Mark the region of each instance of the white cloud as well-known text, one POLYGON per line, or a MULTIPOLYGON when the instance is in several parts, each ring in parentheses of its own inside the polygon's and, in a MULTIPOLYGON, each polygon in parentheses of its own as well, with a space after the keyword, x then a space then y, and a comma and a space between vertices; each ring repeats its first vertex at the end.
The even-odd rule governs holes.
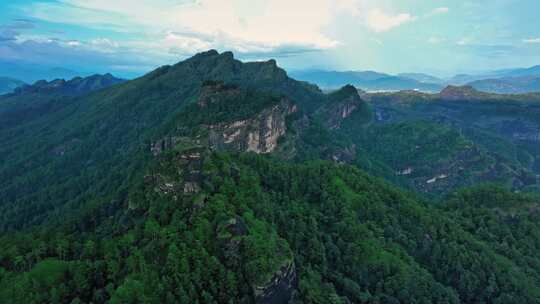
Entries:
POLYGON ((434 9, 430 12, 429 16, 437 15, 441 14, 445 14, 449 12, 449 8, 447 7, 439 7, 434 9))
POLYGON ((359 16, 361 3, 366 0, 341 0, 336 3, 332 0, 276 0, 272 1, 256 0, 234 0, 230 1, 214 0, 114 0, 60 0, 56 2, 39 2, 23 9, 31 17, 52 22, 86 26, 92 28, 113 30, 120 33, 143 34, 145 40, 151 39, 164 42, 163 47, 179 49, 189 52, 203 48, 227 48, 235 51, 264 50, 272 50, 284 45, 291 45, 319 50, 333 48, 339 45, 339 41, 325 34, 324 29, 340 14, 347 14, 351 16, 359 16), (190 33, 189 37, 184 35, 170 33, 190 33))
POLYGON ((534 44, 540 44, 540 38, 531 38, 527 39, 523 39, 523 43, 534 44))
POLYGON ((384 32, 392 29, 406 23, 411 22, 416 20, 417 18, 408 13, 403 13, 395 15, 391 15, 386 13, 379 9, 374 9, 370 10, 367 16, 367 24, 369 28, 376 32, 384 32))
POLYGON ((68 41, 65 43, 69 46, 74 47, 82 46, 81 45, 80 41, 72 40, 73 41, 68 41))

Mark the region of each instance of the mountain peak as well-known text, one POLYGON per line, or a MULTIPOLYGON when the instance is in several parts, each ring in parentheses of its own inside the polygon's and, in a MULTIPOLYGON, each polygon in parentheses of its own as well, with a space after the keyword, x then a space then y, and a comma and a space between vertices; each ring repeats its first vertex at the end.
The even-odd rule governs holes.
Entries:
POLYGON ((198 58, 196 57, 202 58, 207 57, 211 57, 219 55, 219 52, 217 50, 213 49, 206 51, 195 54, 192 58, 198 58))
POLYGON ((337 90, 335 91, 330 94, 329 95, 330 101, 333 101, 340 102, 346 99, 359 100, 361 99, 358 92, 357 88, 352 85, 348 84, 337 90))
POLYGON ((467 100, 476 99, 481 97, 485 94, 479 91, 478 91, 469 85, 463 86, 459 86, 449 85, 441 91, 439 95, 440 95, 441 99, 448 100, 467 100))

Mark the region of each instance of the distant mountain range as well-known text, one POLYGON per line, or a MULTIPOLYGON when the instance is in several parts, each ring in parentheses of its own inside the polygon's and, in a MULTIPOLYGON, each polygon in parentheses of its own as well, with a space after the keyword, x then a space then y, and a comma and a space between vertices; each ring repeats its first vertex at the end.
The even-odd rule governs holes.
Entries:
MULTIPOLYGON (((395 75, 374 71, 338 71, 314 69, 291 71, 287 74, 297 79, 315 84, 325 90, 334 90, 350 84, 369 92, 413 90, 430 93, 437 93, 449 85, 461 86, 466 85, 471 86, 478 90, 491 93, 508 94, 517 94, 535 92, 540 92, 540 65, 527 68, 504 69, 478 74, 458 74, 449 78, 443 78, 423 73, 402 73, 395 75)), ((44 80, 51 81, 57 79, 70 79, 81 76, 90 76, 92 73, 71 70, 63 67, 50 67, 0 61, 0 71, 4 71, 0 76, 0 94, 8 93, 24 83, 32 84, 37 81, 44 80)))
POLYGON ((46 93, 62 95, 79 95, 98 90, 120 83, 124 82, 125 80, 115 77, 109 73, 102 76, 98 74, 83 78, 81 77, 75 77, 71 80, 57 79, 50 81, 42 80, 38 81, 32 85, 24 85, 19 87, 14 90, 14 94, 19 95, 29 93, 46 93))
POLYGON ((459 74, 447 80, 446 82, 453 85, 463 85, 471 83, 482 80, 495 79, 523 77, 531 77, 533 76, 540 77, 540 65, 539 65, 528 68, 523 68, 509 69, 497 70, 490 72, 479 74, 459 74))
POLYGON ((25 83, 19 80, 7 77, 0 77, 0 95, 12 92, 14 89, 24 84, 25 83))
POLYGON ((373 71, 340 71, 308 70, 291 72, 291 75, 295 78, 314 83, 325 89, 335 89, 347 84, 351 84, 363 90, 370 91, 388 91, 415 90, 425 92, 438 92, 448 85, 468 85, 478 90, 491 93, 510 94, 515 94, 535 92, 540 92, 540 66, 536 66, 529 68, 506 69, 475 75, 463 74, 459 74, 447 79, 439 78, 428 74, 420 73, 404 73, 396 75, 392 75, 373 71))
POLYGON ((84 78, 76 77, 70 80, 58 79, 49 82, 45 80, 38 81, 32 85, 24 84, 18 87, 11 93, 0 96, 0 129, 5 129, 11 126, 29 122, 45 115, 49 115, 58 111, 73 103, 73 98, 86 94, 107 88, 126 81, 115 77, 109 74, 103 75, 95 75, 84 78))
POLYGON ((6 77, 17 79, 26 83, 33 83, 40 80, 69 79, 79 76, 89 76, 91 73, 76 71, 67 68, 59 67, 53 67, 23 63, 17 63, 0 61, 0 75, 6 77))
POLYGON ((335 71, 313 70, 292 72, 291 76, 298 79, 314 83, 325 89, 335 89, 347 84, 350 84, 367 91, 387 91, 410 90, 416 90, 430 92, 438 92, 443 88, 442 84, 423 82, 419 80, 424 78, 431 79, 436 78, 428 75, 418 74, 391 75, 372 71, 347 71, 343 72, 335 71))

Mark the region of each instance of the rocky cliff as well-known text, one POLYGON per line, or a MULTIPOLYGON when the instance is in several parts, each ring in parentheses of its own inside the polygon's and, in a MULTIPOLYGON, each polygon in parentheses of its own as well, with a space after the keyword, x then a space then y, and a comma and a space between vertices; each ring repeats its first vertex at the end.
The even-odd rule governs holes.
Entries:
POLYGON ((342 122, 365 103, 360 97, 357 89, 354 86, 348 85, 332 93, 328 96, 328 100, 325 106, 320 109, 317 114, 328 128, 332 129, 336 129, 340 128, 342 122))
MULTIPOLYGON (((225 150, 241 152, 270 153, 276 149, 279 141, 287 132, 287 117, 297 111, 297 107, 288 98, 246 90, 234 85, 229 85, 217 82, 207 82, 202 86, 197 102, 187 108, 183 114, 178 118, 179 123, 178 130, 186 129, 197 130, 187 136, 192 138, 214 150, 225 150)), ((153 154, 157 155, 166 150, 173 148, 177 144, 181 137, 176 134, 172 134, 155 142, 149 147, 153 154)))
POLYGON ((288 99, 282 99, 279 103, 269 108, 265 109, 255 116, 247 119, 237 120, 231 123, 225 123, 208 126, 209 131, 209 144, 214 149, 223 149, 261 153, 269 153, 273 151, 277 148, 279 139, 284 136, 287 130, 286 117, 298 110, 288 99))
POLYGON ((297 274, 295 265, 293 261, 290 261, 282 266, 282 268, 274 274, 271 280, 264 285, 254 287, 254 292, 257 304, 275 304, 288 303, 292 297, 297 284, 297 274))

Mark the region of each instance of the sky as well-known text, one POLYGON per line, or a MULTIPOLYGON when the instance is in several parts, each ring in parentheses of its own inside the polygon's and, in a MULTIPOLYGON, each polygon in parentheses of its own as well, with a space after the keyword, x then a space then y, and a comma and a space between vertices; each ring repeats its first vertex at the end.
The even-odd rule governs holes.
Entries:
POLYGON ((491 70, 540 65, 540 1, 536 0, 300 0, 39 0, 2 0, 0 4, 0 62, 67 68, 78 71, 103 73, 108 72, 124 77, 135 77, 162 65, 176 63, 196 53, 210 49, 234 52, 236 58, 250 61, 276 59, 279 65, 289 70, 314 69, 343 70, 373 70, 390 73, 421 72, 444 76, 460 73, 478 73, 491 70))

